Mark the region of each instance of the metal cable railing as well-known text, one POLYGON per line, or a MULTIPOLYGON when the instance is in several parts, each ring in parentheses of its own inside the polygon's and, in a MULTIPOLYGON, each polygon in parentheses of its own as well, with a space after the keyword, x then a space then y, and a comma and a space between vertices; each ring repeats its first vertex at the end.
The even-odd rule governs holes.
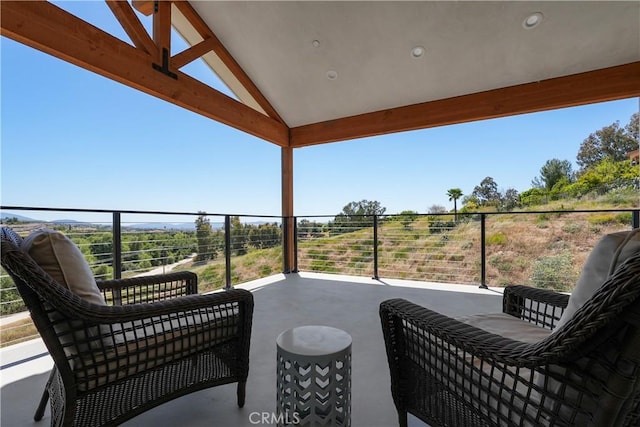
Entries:
MULTIPOLYGON (((108 211, 104 210, 3 207, 3 211, 14 211, 41 216, 62 212, 76 219, 65 221, 7 221, 18 234, 25 236, 38 227, 54 228, 64 232, 77 244, 89 263, 97 279, 128 277, 144 274, 160 274, 174 270, 187 269, 199 275, 199 292, 207 292, 283 272, 304 271, 449 283, 474 284, 482 287, 521 284, 564 291, 571 290, 588 253, 602 235, 640 226, 640 209, 566 211, 494 212, 467 214, 418 214, 351 216, 312 216, 292 218, 273 216, 229 215, 197 212, 108 211), (294 221, 294 265, 285 265, 286 238, 282 225, 294 221)), ((2 345, 35 336, 35 331, 28 318, 7 316, 24 310, 24 305, 11 279, 3 272, 0 276, 0 312, 2 316, 2 345)))

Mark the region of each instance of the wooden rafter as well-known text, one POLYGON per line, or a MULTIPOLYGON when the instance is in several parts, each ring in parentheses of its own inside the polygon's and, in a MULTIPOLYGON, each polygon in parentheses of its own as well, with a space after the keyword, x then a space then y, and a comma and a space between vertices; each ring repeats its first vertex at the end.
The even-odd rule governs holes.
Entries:
POLYGON ((283 124, 252 109, 177 70, 177 80, 153 69, 155 57, 110 35, 56 6, 46 1, 2 1, 0 3, 0 34, 7 37, 114 80, 190 110, 284 147, 288 146, 288 128, 283 124))
POLYGON ((640 96, 640 61, 629 64, 514 86, 446 99, 384 110, 323 122, 291 128, 290 132, 291 148, 299 147, 365 137, 487 119, 575 106, 640 96))
POLYGON ((172 66, 178 69, 191 62, 201 57, 207 53, 212 51, 217 42, 213 39, 207 39, 171 57, 171 62, 172 66))
MULTIPOLYGON (((217 55, 220 60, 229 70, 247 92, 263 110, 266 114, 284 124, 284 121, 270 103, 219 40, 215 34, 195 10, 187 0, 175 0, 173 3, 197 32, 205 41, 209 40, 212 45, 212 51, 217 55)), ((146 15, 152 14, 154 9, 154 1, 150 0, 134 0, 133 5, 138 11, 146 15)), ((181 61, 189 56, 179 58, 181 61)))
POLYGON ((261 108, 271 117, 284 124, 284 121, 266 98, 227 50, 217 37, 195 10, 188 1, 181 0, 173 3, 183 15, 200 35, 204 40, 211 39, 213 44, 213 50, 220 59, 261 108))
POLYGON ((106 3, 136 47, 155 57, 159 55, 157 47, 136 15, 133 9, 126 0, 107 0, 106 3))
POLYGON ((154 11, 154 1, 152 0, 133 0, 132 3, 133 7, 140 12, 146 16, 147 16, 151 15, 154 11))

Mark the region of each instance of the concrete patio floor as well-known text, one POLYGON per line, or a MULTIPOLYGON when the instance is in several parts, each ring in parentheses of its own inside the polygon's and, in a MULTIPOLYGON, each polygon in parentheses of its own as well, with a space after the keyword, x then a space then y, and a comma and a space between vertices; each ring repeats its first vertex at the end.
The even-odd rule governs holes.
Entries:
MULTIPOLYGON (((245 408, 238 409, 235 399, 235 384, 200 391, 174 400, 141 415, 124 424, 128 426, 210 426, 239 427, 272 424, 262 423, 256 413, 275 412, 276 356, 275 338, 283 331, 296 326, 315 324, 331 326, 345 330, 352 335, 352 427, 386 427, 397 426, 397 415, 391 396, 388 369, 378 311, 379 303, 388 298, 404 298, 451 316, 458 316, 501 311, 502 295, 500 288, 482 289, 472 285, 456 285, 387 279, 375 280, 367 278, 309 273, 274 276, 237 286, 252 290, 256 299, 252 336, 250 367, 245 408)), ((49 408, 45 414, 45 418, 36 424, 32 418, 53 363, 48 355, 27 359, 47 352, 40 340, 33 341, 9 347, 0 351, 0 385, 1 425, 14 427, 50 425, 49 408)), ((410 426, 424 426, 417 419, 410 419, 410 426)))

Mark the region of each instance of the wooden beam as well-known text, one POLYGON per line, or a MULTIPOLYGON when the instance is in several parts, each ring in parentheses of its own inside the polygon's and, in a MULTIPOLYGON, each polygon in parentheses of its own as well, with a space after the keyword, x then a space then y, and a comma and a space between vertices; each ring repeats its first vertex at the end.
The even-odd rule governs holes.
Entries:
POLYGON ((595 103, 640 96, 640 61, 628 64, 572 75, 451 98, 390 109, 318 123, 291 128, 291 147, 299 147, 378 135, 508 116, 595 103))
POLYGON ((136 15, 133 9, 126 0, 106 0, 107 5, 120 23, 127 34, 136 47, 153 56, 159 55, 157 47, 136 15))
POLYGON ((45 1, 4 1, 0 2, 0 34, 79 66, 154 96, 284 147, 288 145, 288 128, 282 123, 263 115, 181 72, 177 72, 177 80, 153 69, 154 58, 50 3, 45 1))
POLYGON ((213 39, 207 39, 191 47, 186 49, 179 53, 171 57, 171 65, 177 69, 178 69, 191 62, 201 57, 205 54, 209 52, 213 49, 217 42, 213 39))
POLYGON ((161 51, 165 48, 169 55, 171 51, 171 1, 164 0, 162 1, 157 1, 154 7, 153 20, 153 40, 157 46, 160 53, 158 57, 158 62, 162 61, 161 51))
POLYGON ((133 7, 141 13, 146 16, 149 16, 154 13, 154 1, 152 0, 133 0, 132 3, 133 7))
POLYGON ((198 14, 188 1, 180 0, 173 3, 183 15, 200 35, 204 40, 212 39, 213 49, 215 53, 250 95, 267 114, 270 117, 284 124, 284 121, 266 98, 227 50, 207 24, 198 14))

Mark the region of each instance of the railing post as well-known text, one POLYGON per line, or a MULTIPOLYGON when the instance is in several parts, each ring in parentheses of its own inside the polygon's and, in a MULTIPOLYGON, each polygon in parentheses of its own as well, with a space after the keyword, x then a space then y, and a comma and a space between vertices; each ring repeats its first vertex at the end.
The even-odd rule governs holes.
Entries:
POLYGON ((231 289, 232 285, 231 280, 231 220, 230 215, 225 215, 225 220, 224 224, 225 230, 225 283, 225 289, 231 289))
POLYGON ((112 235, 113 277, 115 279, 121 279, 122 271, 122 255, 121 222, 121 212, 113 212, 112 229, 112 235))
POLYGON ((379 279, 378 270, 378 216, 377 214, 373 216, 373 250, 374 272, 373 279, 377 280, 379 279))
POLYGON ((479 287, 484 289, 488 288, 486 284, 486 217, 485 213, 480 213, 481 223, 481 233, 480 237, 481 253, 481 283, 479 287))
POLYGON ((297 222, 297 217, 292 217, 293 222, 294 220, 293 227, 293 234, 294 232, 293 241, 294 248, 293 251, 294 251, 293 256, 293 260, 294 264, 292 270, 293 273, 297 273, 299 272, 298 267, 298 243, 297 222))
POLYGON ((633 210, 632 213, 632 227, 633 229, 637 228, 640 228, 640 210, 633 210))
POLYGON ((287 274, 291 272, 289 262, 289 225, 290 217, 283 217, 282 237, 283 241, 283 274, 287 274))

